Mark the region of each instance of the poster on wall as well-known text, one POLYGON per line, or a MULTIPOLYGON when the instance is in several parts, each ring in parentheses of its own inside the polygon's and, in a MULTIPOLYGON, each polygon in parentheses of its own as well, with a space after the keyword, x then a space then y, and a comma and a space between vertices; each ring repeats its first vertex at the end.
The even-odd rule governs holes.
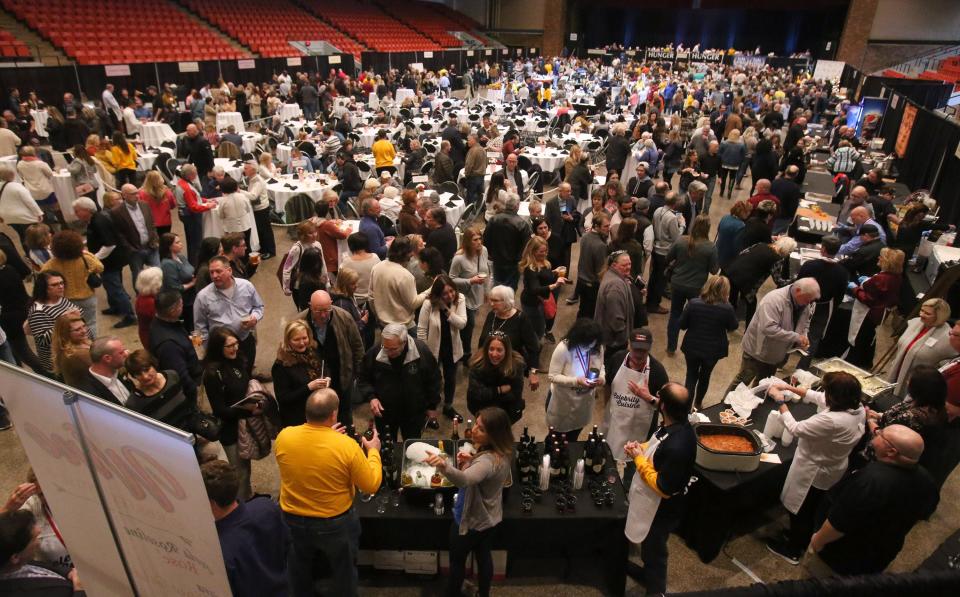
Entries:
POLYGON ((238 61, 238 70, 244 70, 255 69, 255 59, 242 59, 238 61))
POLYGON ((839 81, 842 75, 845 63, 841 61, 823 60, 817 60, 813 76, 817 80, 824 80, 839 81))
POLYGON ((199 72, 199 63, 195 61, 188 62, 178 62, 178 70, 182 73, 199 72))
POLYGON ((123 65, 105 65, 105 75, 108 77, 118 77, 131 76, 130 66, 125 64, 123 65))
POLYGON ((905 106, 900 126, 897 137, 895 148, 895 152, 899 158, 904 158, 907 150, 913 126, 917 112, 917 107, 911 104, 905 106))
POLYGON ((859 127, 856 132, 856 137, 863 137, 867 139, 872 139, 879 133, 888 100, 886 98, 872 97, 865 97, 861 102, 861 116, 859 122, 859 127))

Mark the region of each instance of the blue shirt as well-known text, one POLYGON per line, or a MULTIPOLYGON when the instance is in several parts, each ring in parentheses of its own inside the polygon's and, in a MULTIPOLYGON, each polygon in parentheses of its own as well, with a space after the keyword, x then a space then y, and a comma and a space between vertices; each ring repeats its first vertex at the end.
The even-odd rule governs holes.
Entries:
POLYGON ((287 566, 287 558, 291 545, 291 535, 283 520, 280 507, 267 497, 257 497, 245 503, 239 503, 236 509, 216 523, 223 558, 230 586, 234 597, 286 597, 289 593, 287 566))
POLYGON ((842 245, 838 251, 838 255, 849 255, 855 253, 863 244, 860 234, 860 229, 863 225, 872 224, 879 232, 879 236, 882 243, 886 246, 886 236, 883 228, 872 219, 868 219, 864 224, 856 228, 851 239, 842 245))
POLYGON ((738 254, 737 245, 737 238, 745 226, 745 222, 739 218, 731 214, 727 214, 722 217, 719 223, 715 245, 717 250, 719 263, 724 266, 730 263, 738 254))
POLYGON ((195 329, 200 333, 205 343, 212 328, 219 326, 226 326, 236 333, 240 340, 247 338, 253 330, 241 327, 241 320, 252 314, 258 321, 263 318, 264 306, 262 299, 251 282, 240 278, 234 278, 234 289, 232 297, 219 289, 212 283, 203 288, 197 295, 194 306, 195 329))
POLYGON ((381 260, 386 259, 387 248, 385 242, 385 238, 382 230, 373 217, 365 216, 360 220, 359 231, 367 235, 369 243, 368 246, 368 251, 377 254, 381 260))

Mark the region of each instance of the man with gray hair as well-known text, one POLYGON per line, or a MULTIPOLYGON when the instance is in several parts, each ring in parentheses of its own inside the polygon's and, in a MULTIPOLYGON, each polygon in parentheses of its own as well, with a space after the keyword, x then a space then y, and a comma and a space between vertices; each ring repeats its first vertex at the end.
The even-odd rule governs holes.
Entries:
POLYGON ((130 397, 132 387, 118 377, 118 373, 124 366, 128 353, 123 343, 119 338, 112 336, 100 336, 94 340, 90 350, 91 365, 86 373, 85 378, 78 384, 77 389, 117 405, 125 405, 130 397))
POLYGON ((149 204, 139 199, 139 189, 131 184, 124 184, 121 188, 122 201, 110 211, 110 217, 115 226, 119 244, 125 249, 132 280, 134 281, 144 265, 159 266, 160 262, 158 252, 159 238, 149 204))
POLYGON ((467 197, 467 203, 472 204, 481 200, 483 193, 484 178, 486 173, 487 163, 486 153, 480 144, 476 134, 470 134, 467 138, 467 143, 468 149, 465 160, 464 169, 465 185, 467 197))
POLYGON ((664 205, 655 211, 652 218, 652 224, 654 237, 653 250, 651 257, 650 276, 647 299, 647 309, 649 313, 660 314, 669 313, 660 304, 667 281, 664 274, 667 263, 667 254, 672 246, 682 234, 685 227, 682 215, 678 211, 680 196, 674 191, 669 191, 666 196, 664 205))
POLYGON ((185 159, 196 167, 198 175, 201 179, 206 178, 207 174, 214 166, 214 156, 211 146, 196 124, 189 124, 186 128, 185 134, 178 137, 177 142, 176 156, 181 159, 185 159))
POLYGON ((506 285, 516 289, 519 283, 519 272, 517 266, 521 258, 523 249, 532 234, 529 223, 517 214, 520 201, 519 195, 508 192, 504 211, 493 216, 488 223, 483 236, 483 244, 488 250, 493 265, 494 285, 506 285))
POLYGON ((225 193, 221 190, 221 185, 226 176, 225 169, 221 166, 218 165, 213 167, 210 172, 210 176, 206 181, 203 187, 203 196, 206 198, 216 198, 221 196, 225 193))
POLYGON ((551 234, 559 237, 563 245, 562 257, 559 263, 551 263, 551 267, 567 267, 569 272, 572 245, 577 242, 578 236, 577 230, 582 216, 576 209, 576 199, 574 198, 571 185, 563 181, 558 187, 558 194, 545 202, 545 217, 551 229, 551 234))
POLYGON ((370 403, 370 409, 378 431, 386 434, 388 426, 397 438, 410 439, 421 437, 427 419, 436 419, 438 405, 440 401, 440 384, 439 367, 428 346, 421 341, 409 335, 406 326, 399 324, 388 324, 381 332, 381 345, 372 347, 365 355, 358 376, 358 390, 362 398, 370 403))
POLYGON ((703 214, 708 214, 708 210, 704 204, 704 200, 707 194, 708 188, 705 183, 698 181, 692 181, 687 188, 687 195, 680 212, 684 219, 684 222, 691 226, 697 216, 703 214))
POLYGON ((189 261, 195 264, 198 257, 203 235, 202 227, 203 213, 216 207, 216 201, 205 201, 199 179, 197 167, 192 164, 183 164, 173 190, 178 208, 178 214, 184 227, 184 233, 189 261))
POLYGON ((122 319, 113 327, 120 328, 135 324, 136 320, 130 298, 123 285, 122 270, 128 263, 128 254, 126 248, 119 242, 113 219, 108 211, 98 211, 96 204, 89 197, 80 197, 72 202, 73 212, 78 220, 86 225, 86 235, 87 249, 97 257, 104 265, 104 271, 102 275, 103 285, 107 298, 109 307, 102 312, 107 315, 118 315, 122 319))
POLYGON ((376 254, 382 260, 386 258, 387 250, 387 246, 385 236, 378 222, 381 211, 379 200, 371 197, 364 200, 360 205, 361 217, 359 228, 359 232, 366 234, 368 239, 368 252, 376 254))
POLYGON ((732 391, 741 383, 751 386, 758 381, 774 375, 778 369, 786 363, 789 353, 797 349, 805 351, 809 349, 810 343, 807 335, 816 300, 820 298, 820 286, 814 278, 800 278, 790 285, 769 292, 760 302, 753 318, 749 321, 741 343, 742 353, 741 368, 727 390, 732 391))
POLYGON ((2 184, 3 194, 0 201, 0 220, 13 228, 18 233, 22 246, 25 233, 29 226, 43 221, 43 211, 25 186, 16 180, 16 173, 12 167, 3 162, 0 166, 0 180, 2 184))

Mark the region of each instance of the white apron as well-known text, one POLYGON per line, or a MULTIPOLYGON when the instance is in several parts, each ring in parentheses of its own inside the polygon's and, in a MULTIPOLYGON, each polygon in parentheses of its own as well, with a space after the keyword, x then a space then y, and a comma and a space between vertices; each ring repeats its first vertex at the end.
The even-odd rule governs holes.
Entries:
POLYGON ((637 371, 627 366, 628 354, 611 384, 611 396, 604 417, 602 428, 615 460, 628 460, 623 448, 626 442, 633 440, 642 441, 646 440, 656 411, 653 406, 629 390, 628 382, 632 381, 642 386, 649 386, 649 357, 643 371, 637 371))
MULTIPOLYGON (((633 477, 629 491, 629 506, 625 528, 625 535, 631 543, 640 544, 645 540, 659 507, 661 496, 648 486, 637 470, 633 477)), ((656 451, 661 441, 654 434, 648 443, 644 456, 652 462, 656 451)))
POLYGON ((865 304, 858 300, 854 300, 848 334, 847 341, 850 346, 855 346, 857 336, 863 323, 869 312, 870 308, 865 304))

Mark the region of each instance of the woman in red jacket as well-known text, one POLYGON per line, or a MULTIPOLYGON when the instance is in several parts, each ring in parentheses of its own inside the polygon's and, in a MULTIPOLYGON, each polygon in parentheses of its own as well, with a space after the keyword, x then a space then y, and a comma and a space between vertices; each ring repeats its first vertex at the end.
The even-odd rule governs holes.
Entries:
POLYGON ((875 350, 876 327, 881 323, 886 309, 898 305, 905 256, 903 252, 897 249, 883 248, 880 253, 878 261, 880 272, 868 278, 861 277, 859 286, 856 282, 850 282, 850 291, 856 300, 854 304, 848 336, 849 347, 844 357, 848 362, 867 370, 872 369, 875 350))

